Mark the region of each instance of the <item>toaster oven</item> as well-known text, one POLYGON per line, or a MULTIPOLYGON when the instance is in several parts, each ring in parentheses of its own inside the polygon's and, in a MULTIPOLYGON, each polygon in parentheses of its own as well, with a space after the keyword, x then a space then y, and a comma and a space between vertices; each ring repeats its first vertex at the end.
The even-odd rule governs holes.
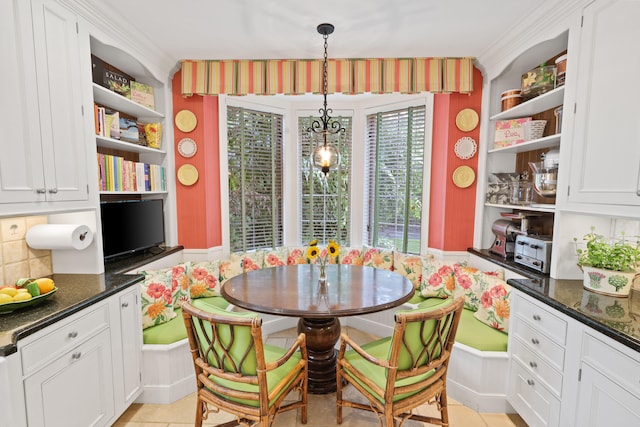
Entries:
POLYGON ((548 274, 550 270, 550 265, 552 240, 550 236, 539 236, 517 235, 514 247, 514 261, 519 264, 526 266, 541 273, 548 274))

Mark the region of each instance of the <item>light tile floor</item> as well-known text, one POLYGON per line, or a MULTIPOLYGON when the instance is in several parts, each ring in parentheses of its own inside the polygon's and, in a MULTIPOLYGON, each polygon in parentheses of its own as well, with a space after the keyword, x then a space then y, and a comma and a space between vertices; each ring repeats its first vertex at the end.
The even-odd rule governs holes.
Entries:
MULTIPOLYGON (((194 393, 171 404, 133 404, 116 422, 113 427, 181 427, 194 426, 196 399, 194 393)), ((350 408, 343 408, 343 423, 339 425, 335 423, 336 406, 335 401, 335 393, 323 395, 309 394, 308 421, 306 426, 313 427, 361 427, 378 425, 376 417, 371 413, 350 408)), ((527 427, 526 423, 516 414, 477 413, 449 397, 449 414, 451 427, 527 427)), ((294 328, 270 335, 267 339, 267 343, 288 347, 296 333, 294 328)), ((300 416, 292 411, 278 416, 274 427, 301 427, 300 416)), ((358 343, 365 343, 377 337, 352 328, 342 328, 358 343)), ((221 413, 204 421, 204 426, 212 426, 232 420, 232 415, 221 413)), ((420 414, 437 414, 435 408, 429 405, 418 408, 420 414)), ((405 427, 414 427, 425 426, 425 424, 414 421, 409 421, 404 424, 405 427)), ((351 387, 347 387, 344 392, 350 396, 359 394, 351 387)))

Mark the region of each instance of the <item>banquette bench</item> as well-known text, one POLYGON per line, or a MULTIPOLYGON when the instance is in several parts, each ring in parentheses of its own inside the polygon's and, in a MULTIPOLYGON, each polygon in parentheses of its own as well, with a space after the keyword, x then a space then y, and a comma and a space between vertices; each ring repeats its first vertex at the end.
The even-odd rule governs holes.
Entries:
MULTIPOLYGON (((329 261, 392 270, 407 277, 416 287, 414 298, 398 309, 433 306, 443 298, 465 296, 465 308, 458 331, 448 375, 448 395, 478 412, 513 412, 506 400, 507 349, 510 287, 504 281, 500 271, 481 271, 462 262, 437 260, 432 257, 406 254, 386 249, 364 247, 360 248, 342 248, 339 257, 329 261)), ((170 403, 195 391, 194 371, 186 337, 186 332, 179 307, 182 301, 191 301, 194 306, 204 309, 211 305, 231 310, 236 309, 220 296, 220 287, 227 279, 247 271, 289 264, 308 263, 305 247, 291 247, 231 254, 227 259, 198 262, 183 261, 170 267, 141 271, 146 276, 140 285, 143 314, 143 392, 137 401, 141 403, 170 403)), ((344 325, 366 330, 378 330, 380 335, 392 332, 394 309, 361 316, 354 316, 340 320, 344 325)), ((268 334, 296 326, 297 318, 262 315, 263 321, 263 333, 268 334)))

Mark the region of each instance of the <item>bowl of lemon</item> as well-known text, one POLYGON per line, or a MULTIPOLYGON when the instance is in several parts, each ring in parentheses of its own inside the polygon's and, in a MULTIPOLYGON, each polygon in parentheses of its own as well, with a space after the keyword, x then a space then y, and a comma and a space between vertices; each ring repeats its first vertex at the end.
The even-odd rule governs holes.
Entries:
POLYGON ((43 302, 57 291, 54 281, 49 278, 40 278, 38 279, 25 278, 16 280, 16 285, 0 287, 0 313, 6 313, 27 307, 33 306, 43 302))

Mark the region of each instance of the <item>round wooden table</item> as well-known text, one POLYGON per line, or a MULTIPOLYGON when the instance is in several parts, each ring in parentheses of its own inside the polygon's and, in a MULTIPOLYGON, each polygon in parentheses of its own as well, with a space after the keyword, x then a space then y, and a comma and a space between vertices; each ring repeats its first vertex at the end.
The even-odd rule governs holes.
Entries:
POLYGON ((335 347, 340 335, 340 324, 338 317, 365 314, 395 307, 409 300, 414 295, 414 286, 408 279, 398 273, 370 267, 331 264, 327 266, 327 285, 320 285, 318 280, 319 266, 304 264, 262 269, 248 272, 231 278, 223 285, 221 293, 229 302, 243 308, 261 313, 299 317, 298 331, 306 334, 309 363, 309 392, 317 394, 331 393, 336 390, 336 367, 337 351, 335 347))

